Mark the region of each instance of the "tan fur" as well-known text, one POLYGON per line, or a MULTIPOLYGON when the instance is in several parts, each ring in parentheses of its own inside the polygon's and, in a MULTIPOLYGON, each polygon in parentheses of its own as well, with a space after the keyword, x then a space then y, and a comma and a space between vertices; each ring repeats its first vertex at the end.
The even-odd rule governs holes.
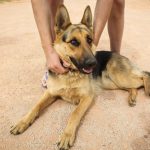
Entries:
POLYGON ((145 92, 147 96, 150 96, 150 73, 146 72, 144 72, 143 80, 144 82, 145 92))
POLYGON ((130 106, 132 106, 136 105, 136 99, 137 93, 137 89, 129 89, 129 94, 128 101, 130 106))
POLYGON ((112 81, 121 89, 135 88, 139 87, 143 85, 143 75, 142 71, 141 71, 137 68, 125 57, 117 54, 113 54, 113 55, 112 59, 108 62, 107 69, 107 71, 112 81))
POLYGON ((82 24, 75 25, 71 25, 67 10, 64 6, 61 6, 58 11, 56 17, 56 21, 57 23, 55 28, 56 32, 56 40, 54 44, 54 47, 58 53, 61 59, 67 61, 70 65, 71 70, 67 73, 59 75, 53 74, 55 73, 50 74, 48 81, 48 88, 37 104, 33 108, 33 109, 14 126, 12 127, 10 132, 13 134, 17 134, 21 133, 27 129, 31 125, 35 119, 45 107, 51 104, 59 98, 73 104, 77 105, 77 107, 70 116, 68 123, 65 129, 63 134, 60 139, 58 146, 60 150, 64 150, 69 149, 69 147, 73 145, 75 139, 77 128, 79 125, 80 121, 86 112, 101 89, 107 89, 111 90, 116 89, 121 89, 129 91, 129 96, 128 101, 131 106, 133 106, 136 104, 137 88, 145 85, 145 90, 148 95, 150 94, 150 75, 140 70, 136 67, 125 57, 117 54, 113 54, 111 58, 107 63, 106 70, 102 72, 102 76, 100 76, 96 79, 93 79, 92 75, 86 74, 81 73, 78 69, 72 62, 69 57, 73 57, 77 60, 82 62, 85 57, 93 58, 95 51, 95 47, 93 43, 89 44, 86 40, 87 40, 87 35, 92 38, 91 21, 91 12, 89 7, 86 8, 84 15, 81 22, 82 24), (76 38, 80 43, 80 45, 75 47, 69 43, 72 38, 76 38), (64 35, 68 35, 65 38, 65 42, 63 41, 64 35), (65 17, 64 21, 61 17, 65 17))

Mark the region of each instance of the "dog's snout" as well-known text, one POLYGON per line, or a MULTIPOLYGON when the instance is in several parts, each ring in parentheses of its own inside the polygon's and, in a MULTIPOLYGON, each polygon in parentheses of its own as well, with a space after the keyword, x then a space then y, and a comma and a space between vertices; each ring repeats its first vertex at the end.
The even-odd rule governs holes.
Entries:
POLYGON ((86 59, 84 63, 85 66, 88 67, 94 67, 97 63, 96 59, 94 58, 90 59, 86 59))

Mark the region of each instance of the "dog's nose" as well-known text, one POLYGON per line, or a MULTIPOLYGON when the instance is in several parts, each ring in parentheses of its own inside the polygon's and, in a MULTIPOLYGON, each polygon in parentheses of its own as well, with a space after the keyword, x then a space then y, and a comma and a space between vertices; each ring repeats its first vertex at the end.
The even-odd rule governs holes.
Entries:
POLYGON ((85 66, 88 67, 94 67, 97 63, 96 59, 94 58, 90 59, 86 59, 84 63, 85 66))

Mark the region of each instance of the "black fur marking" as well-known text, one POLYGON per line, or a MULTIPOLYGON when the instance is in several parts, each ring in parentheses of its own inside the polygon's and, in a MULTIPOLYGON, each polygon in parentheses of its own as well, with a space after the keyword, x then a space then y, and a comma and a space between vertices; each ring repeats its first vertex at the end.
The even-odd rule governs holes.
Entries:
POLYGON ((77 26, 71 30, 71 33, 76 30, 77 30, 78 28, 79 32, 83 32, 81 31, 84 30, 88 32, 89 33, 91 33, 90 29, 86 28, 85 28, 78 26, 79 24, 74 25, 77 26))
POLYGON ((63 42, 66 42, 67 36, 67 34, 64 34, 62 38, 63 42))
POLYGON ((79 69, 81 68, 78 62, 74 57, 70 57, 71 62, 79 69))
POLYGON ((111 58, 112 56, 112 52, 108 51, 97 51, 96 55, 95 55, 97 62, 97 64, 92 73, 93 78, 97 78, 97 77, 102 75, 102 70, 103 72, 106 68, 108 62, 111 58))
POLYGON ((81 28, 77 26, 77 27, 72 29, 71 32, 71 33, 75 31, 76 30, 78 30, 81 34, 81 28))

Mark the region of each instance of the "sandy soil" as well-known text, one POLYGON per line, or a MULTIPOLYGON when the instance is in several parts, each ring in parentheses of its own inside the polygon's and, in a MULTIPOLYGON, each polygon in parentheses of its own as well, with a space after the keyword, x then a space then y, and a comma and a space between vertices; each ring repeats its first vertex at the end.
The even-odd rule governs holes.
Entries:
MULTIPOLYGON (((56 102, 43 113, 28 130, 21 135, 14 136, 9 133, 10 126, 17 122, 36 102, 43 92, 40 81, 45 69, 45 59, 41 47, 39 37, 34 20, 31 6, 29 1, 21 1, 17 2, 12 2, 0 3, 0 150, 52 150, 56 148, 56 143, 59 137, 66 125, 69 114, 76 107, 62 101, 56 102)), ((79 129, 77 138, 74 146, 72 150, 150 150, 150 98, 146 97, 143 90, 140 90, 137 99, 137 105, 133 108, 129 107, 127 101, 128 93, 124 91, 109 91, 101 92, 99 97, 96 101, 83 120, 79 129)), ((149 42, 150 38, 150 0, 126 0, 126 9, 124 37, 122 47, 122 54, 128 57, 140 67, 146 70, 150 71, 150 46, 149 42)), ((77 22, 81 19, 83 11, 86 5, 90 4, 93 12, 95 4, 95 1, 90 0, 72 1, 66 0, 66 5, 69 10, 73 22, 77 22)), ((101 49, 109 49, 109 42, 107 32, 105 31, 102 36, 99 47, 101 49)))

